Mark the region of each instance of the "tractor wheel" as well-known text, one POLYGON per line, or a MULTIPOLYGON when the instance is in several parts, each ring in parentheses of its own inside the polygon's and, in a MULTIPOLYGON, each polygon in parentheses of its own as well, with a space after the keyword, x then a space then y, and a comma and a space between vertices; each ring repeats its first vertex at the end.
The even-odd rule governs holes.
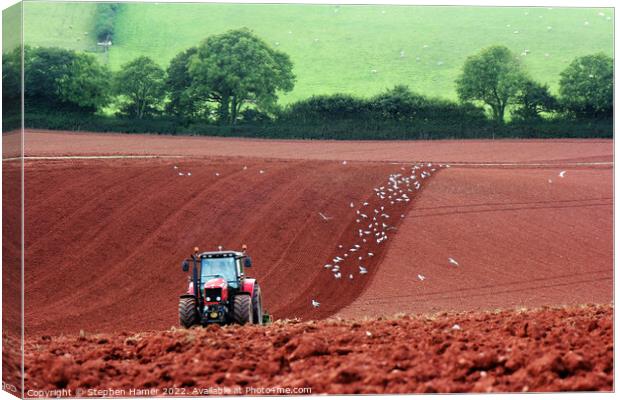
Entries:
POLYGON ((179 317, 180 323, 183 327, 188 328, 199 323, 199 317, 198 312, 196 306, 195 298, 191 298, 181 298, 179 304, 179 317))
POLYGON ((260 288, 258 284, 256 284, 254 289, 252 302, 253 306, 253 324, 263 325, 263 315, 262 298, 260 288))
POLYGON ((234 300, 233 313, 233 321, 237 324, 243 325, 247 323, 251 323, 253 319, 253 311, 252 302, 250 296, 246 294, 242 294, 235 296, 234 300))

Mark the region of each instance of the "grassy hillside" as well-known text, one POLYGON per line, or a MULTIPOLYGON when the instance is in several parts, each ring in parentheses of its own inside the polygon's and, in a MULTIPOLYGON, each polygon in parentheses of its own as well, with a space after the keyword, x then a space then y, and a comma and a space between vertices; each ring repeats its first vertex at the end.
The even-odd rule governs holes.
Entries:
POLYGON ((21 15, 22 9, 21 4, 16 4, 8 8, 7 8, 2 11, 2 52, 8 52, 19 46, 21 39, 21 15))
POLYGON ((96 38, 94 32, 94 14, 97 3, 62 3, 40 2, 25 2, 24 7, 24 42, 29 45, 44 46, 53 46, 82 51, 96 51, 96 38))
MULTIPOLYGON (((284 103, 311 95, 344 92, 366 96, 374 94, 396 84, 408 84, 412 89, 429 95, 455 98, 454 82, 466 57, 491 44, 505 44, 518 54, 529 51, 522 59, 533 77, 557 90, 558 75, 574 57, 601 51, 613 55, 613 9, 442 7, 378 6, 272 5, 131 3, 118 16, 115 42, 106 61, 114 69, 139 55, 148 55, 164 66, 179 51, 196 44, 206 36, 245 26, 250 28, 271 44, 289 54, 294 62, 297 79, 295 90, 282 99, 284 103)), ((94 4, 60 3, 26 3, 25 20, 27 43, 59 46, 76 49, 94 48, 95 38, 91 36, 94 4)))

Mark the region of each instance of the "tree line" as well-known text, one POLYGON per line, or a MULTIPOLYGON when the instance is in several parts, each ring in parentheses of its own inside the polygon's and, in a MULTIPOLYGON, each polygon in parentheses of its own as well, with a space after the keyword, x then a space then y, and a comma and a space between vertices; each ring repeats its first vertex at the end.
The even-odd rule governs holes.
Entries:
MULTIPOLYGON (((506 126, 506 115, 510 114, 510 124, 523 126, 556 122, 606 120, 610 126, 613 113, 613 60, 604 53, 575 58, 560 75, 559 96, 554 96, 547 85, 536 82, 527 73, 519 58, 504 46, 491 46, 467 58, 456 84, 459 102, 417 94, 404 85, 398 85, 368 99, 344 94, 318 95, 282 107, 277 101, 278 96, 293 89, 295 82, 292 63, 288 55, 273 48, 246 28, 208 37, 198 45, 177 53, 165 70, 149 57, 141 56, 121 66, 120 71, 112 72, 92 55, 58 48, 24 47, 25 99, 27 113, 46 113, 36 122, 43 126, 57 112, 71 112, 75 115, 101 115, 103 111, 117 120, 152 121, 145 125, 151 128, 158 123, 163 127, 155 131, 183 131, 169 126, 198 126, 207 131, 216 126, 237 128, 241 125, 280 127, 285 130, 302 124, 308 130, 324 130, 326 137, 337 136, 338 130, 330 125, 380 135, 380 129, 396 129, 405 135, 405 131, 446 129, 455 137, 465 133, 467 127, 497 129, 506 126)), ((3 56, 3 95, 5 103, 18 100, 20 53, 16 50, 3 56)))

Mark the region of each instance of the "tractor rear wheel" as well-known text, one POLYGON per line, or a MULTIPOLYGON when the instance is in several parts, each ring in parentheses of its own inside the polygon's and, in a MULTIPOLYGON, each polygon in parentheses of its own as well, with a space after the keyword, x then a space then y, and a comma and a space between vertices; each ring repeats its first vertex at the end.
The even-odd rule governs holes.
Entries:
POLYGON ((260 288, 257 283, 254 288, 252 301, 253 307, 253 324, 263 325, 263 315, 262 298, 260 288))
POLYGON ((185 298, 181 298, 179 304, 179 317, 180 323, 183 327, 188 328, 199 323, 199 317, 196 305, 195 299, 192 297, 185 298))
POLYGON ((234 300, 233 313, 233 321, 238 324, 243 325, 247 323, 251 323, 253 319, 253 311, 252 302, 250 296, 246 294, 242 294, 235 296, 234 300))

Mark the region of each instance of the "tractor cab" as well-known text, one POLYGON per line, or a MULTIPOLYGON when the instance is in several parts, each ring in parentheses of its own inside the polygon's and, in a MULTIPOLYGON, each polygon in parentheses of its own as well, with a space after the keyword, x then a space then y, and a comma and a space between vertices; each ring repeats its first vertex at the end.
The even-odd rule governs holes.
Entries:
POLYGON ((243 253, 237 252, 207 252, 199 255, 200 262, 201 278, 200 280, 204 286, 211 281, 219 279, 225 281, 228 287, 238 289, 241 281, 244 276, 244 267, 251 266, 251 261, 243 253))

